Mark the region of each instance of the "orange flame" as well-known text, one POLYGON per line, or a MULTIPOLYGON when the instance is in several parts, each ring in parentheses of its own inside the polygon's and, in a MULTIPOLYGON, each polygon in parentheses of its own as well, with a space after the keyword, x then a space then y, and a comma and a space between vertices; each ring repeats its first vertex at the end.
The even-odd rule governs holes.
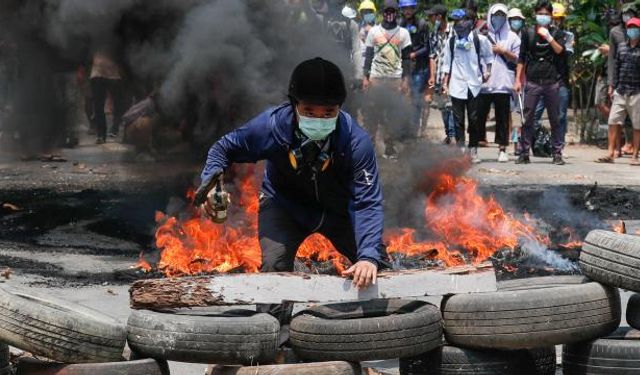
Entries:
MULTIPOLYGON (((478 263, 487 259, 497 250, 516 247, 523 237, 548 245, 550 238, 535 232, 535 222, 526 214, 522 221, 507 213, 493 197, 483 198, 477 190, 477 183, 470 178, 441 174, 434 188, 425 201, 425 228, 404 228, 388 230, 385 239, 387 250, 392 258, 398 254, 426 259, 437 259, 447 266, 461 265, 467 262, 478 263), (429 242, 417 240, 417 236, 429 238, 429 242)), ((249 272, 258 272, 261 262, 261 254, 258 237, 259 182, 253 168, 246 168, 245 173, 235 179, 237 201, 230 209, 228 222, 223 225, 201 218, 197 210, 192 210, 190 219, 182 220, 157 212, 156 246, 162 253, 157 267, 168 276, 189 275, 202 273, 238 271, 249 272)), ((324 236, 316 234, 307 238, 298 250, 298 257, 307 264, 310 260, 331 261, 340 273, 349 263, 324 236)), ((568 232, 571 243, 576 242, 572 237, 572 232, 568 232)))
POLYGON ((485 198, 478 193, 476 181, 466 177, 454 177, 450 175, 442 175, 431 194, 427 197, 425 212, 426 228, 438 242, 415 242, 413 238, 414 230, 405 228, 401 232, 400 236, 389 240, 389 252, 419 252, 428 249, 438 250, 437 258, 443 260, 447 266, 457 265, 463 262, 459 250, 465 250, 473 263, 478 263, 487 259, 497 250, 504 248, 514 248, 522 237, 535 239, 541 242, 545 239, 538 235, 532 226, 516 219, 510 214, 505 212, 501 206, 493 197, 485 198))
POLYGON ((626 226, 624 221, 622 220, 618 220, 620 221, 616 224, 613 224, 613 231, 622 234, 626 234, 626 226))

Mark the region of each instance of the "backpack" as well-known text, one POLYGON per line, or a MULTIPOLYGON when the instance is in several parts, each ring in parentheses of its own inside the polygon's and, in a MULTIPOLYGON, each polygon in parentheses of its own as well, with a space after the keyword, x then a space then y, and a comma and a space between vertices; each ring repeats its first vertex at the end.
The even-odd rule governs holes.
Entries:
POLYGON ((549 130, 542 126, 539 127, 534 134, 534 140, 532 148, 533 155, 537 157, 551 157, 552 155, 551 136, 549 130))
MULTIPOLYGON (((477 56, 477 60, 481 75, 483 74, 483 70, 481 62, 480 51, 480 42, 479 37, 477 31, 473 30, 473 42, 474 46, 477 56)), ((452 35, 449 40, 449 45, 451 57, 450 63, 450 67, 449 71, 451 75, 453 65, 455 46, 455 40, 456 36, 452 35)))

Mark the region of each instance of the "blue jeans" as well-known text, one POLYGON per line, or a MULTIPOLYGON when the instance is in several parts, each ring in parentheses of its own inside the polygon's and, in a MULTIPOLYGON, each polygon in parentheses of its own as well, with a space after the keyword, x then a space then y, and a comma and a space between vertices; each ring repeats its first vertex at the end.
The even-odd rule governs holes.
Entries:
POLYGON ((424 107, 424 95, 429 75, 429 71, 428 71, 416 72, 412 74, 410 83, 411 87, 412 112, 411 119, 411 125, 415 130, 415 134, 419 128, 422 115, 424 107))
MULTIPOLYGON (((567 116, 569 101, 570 92, 567 86, 561 83, 558 91, 559 103, 559 116, 558 120, 560 128, 562 132, 563 136, 565 136, 567 132, 567 116)), ((539 102, 536 108, 535 113, 535 128, 536 130, 542 126, 541 122, 542 116, 545 108, 544 97, 539 102)))
POLYGON ((451 138, 449 139, 456 140, 456 130, 454 118, 451 106, 447 106, 441 110, 442 116, 445 132, 446 137, 451 138))

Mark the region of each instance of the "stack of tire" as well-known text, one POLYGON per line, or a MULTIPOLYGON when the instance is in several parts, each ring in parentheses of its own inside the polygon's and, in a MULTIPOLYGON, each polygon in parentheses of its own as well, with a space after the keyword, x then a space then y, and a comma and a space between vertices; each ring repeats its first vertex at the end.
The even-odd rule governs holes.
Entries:
MULTIPOLYGON (((620 328, 613 333, 603 338, 566 345, 563 349, 563 367, 564 373, 569 375, 578 374, 640 374, 640 326, 640 294, 634 294, 628 301, 626 313, 627 323, 633 328, 620 328)), ((590 278, 606 285, 635 292, 640 292, 640 237, 598 230, 589 233, 584 242, 580 258, 580 266, 584 274, 590 278)))
POLYGON ((13 375, 13 368, 9 363, 9 350, 7 344, 39 356, 44 356, 60 363, 53 364, 36 361, 18 363, 17 374, 73 374, 78 375, 109 374, 132 375, 136 374, 163 375, 168 374, 166 363, 153 360, 124 361, 123 354, 127 335, 125 326, 116 320, 97 311, 48 296, 25 292, 0 289, 0 356, 0 375, 13 375))

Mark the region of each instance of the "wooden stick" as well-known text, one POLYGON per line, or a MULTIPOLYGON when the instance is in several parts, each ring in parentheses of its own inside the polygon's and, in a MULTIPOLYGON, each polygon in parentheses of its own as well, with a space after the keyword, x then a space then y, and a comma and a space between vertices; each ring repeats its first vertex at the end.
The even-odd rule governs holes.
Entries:
POLYGON ((363 290, 359 290, 353 286, 351 280, 336 276, 294 273, 219 274, 210 276, 143 280, 136 281, 130 288, 130 302, 133 309, 156 309, 242 304, 275 304, 287 301, 302 303, 318 303, 374 299, 379 298, 395 298, 444 295, 466 293, 490 292, 497 291, 495 273, 489 264, 484 264, 474 267, 455 267, 443 270, 412 270, 388 272, 381 272, 378 276, 377 284, 363 290))

